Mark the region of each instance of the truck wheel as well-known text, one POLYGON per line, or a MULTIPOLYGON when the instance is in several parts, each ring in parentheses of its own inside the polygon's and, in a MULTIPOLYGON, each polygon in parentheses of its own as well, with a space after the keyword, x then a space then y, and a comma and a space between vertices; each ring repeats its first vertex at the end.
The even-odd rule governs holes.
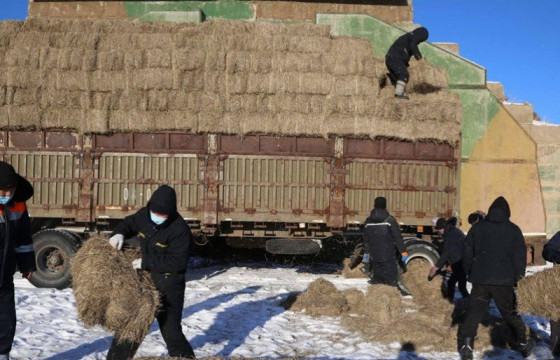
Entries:
POLYGON ((413 261, 417 261, 422 260, 429 263, 431 267, 434 266, 439 258, 439 254, 435 248, 428 243, 414 243, 410 244, 407 244, 406 248, 408 253, 408 257, 407 264, 413 261))
POLYGON ((33 240, 35 252, 37 271, 35 271, 29 281, 35 286, 40 287, 62 289, 66 288, 70 285, 71 281, 70 260, 77 250, 76 238, 68 232, 55 230, 44 230, 33 235, 33 240))

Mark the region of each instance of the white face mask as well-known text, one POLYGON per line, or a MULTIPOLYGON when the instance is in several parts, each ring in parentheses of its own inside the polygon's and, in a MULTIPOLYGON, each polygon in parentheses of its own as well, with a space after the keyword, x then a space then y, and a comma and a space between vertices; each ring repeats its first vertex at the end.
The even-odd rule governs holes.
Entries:
POLYGON ((150 211, 150 217, 152 221, 153 222, 157 225, 161 225, 163 223, 167 220, 167 217, 161 217, 157 215, 150 211))

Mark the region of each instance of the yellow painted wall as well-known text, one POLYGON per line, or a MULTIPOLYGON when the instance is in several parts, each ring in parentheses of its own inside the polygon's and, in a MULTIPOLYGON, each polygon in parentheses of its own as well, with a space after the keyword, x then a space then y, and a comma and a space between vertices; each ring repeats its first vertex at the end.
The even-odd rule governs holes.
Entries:
POLYGON ((460 206, 464 229, 468 229, 469 225, 466 220, 469 214, 476 210, 482 210, 486 212, 494 199, 499 196, 504 196, 510 205, 512 214, 511 220, 518 225, 525 234, 536 233, 545 234, 545 214, 538 169, 537 160, 536 145, 530 136, 501 105, 498 113, 492 118, 485 133, 475 145, 469 157, 463 160, 461 171, 461 185, 460 206))

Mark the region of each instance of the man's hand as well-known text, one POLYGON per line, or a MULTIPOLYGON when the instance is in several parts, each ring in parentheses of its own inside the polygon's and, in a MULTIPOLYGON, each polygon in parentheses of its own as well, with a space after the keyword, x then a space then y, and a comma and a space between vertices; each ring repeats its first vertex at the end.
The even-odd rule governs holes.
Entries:
POLYGON ((24 278, 28 280, 30 279, 33 273, 34 272, 30 271, 28 272, 23 272, 22 274, 22 278, 24 278))
POLYGON ((438 267, 434 266, 432 267, 431 267, 428 278, 429 282, 430 281, 436 276, 438 269, 439 271, 438 267))
POLYGON ((143 259, 139 258, 132 261, 132 265, 133 269, 137 270, 141 270, 142 268, 142 260, 143 259))
POLYGON ((124 242, 124 236, 121 234, 114 234, 109 240, 109 244, 114 248, 118 250, 121 250, 124 242))

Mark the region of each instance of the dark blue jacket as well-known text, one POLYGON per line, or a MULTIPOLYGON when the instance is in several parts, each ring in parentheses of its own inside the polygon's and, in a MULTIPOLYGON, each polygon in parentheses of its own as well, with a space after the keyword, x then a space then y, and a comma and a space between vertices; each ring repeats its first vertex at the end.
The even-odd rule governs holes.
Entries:
POLYGON ((422 57, 422 56, 418 48, 418 44, 424 41, 426 41, 429 35, 427 28, 421 27, 414 30, 399 37, 392 45, 389 49, 387 53, 386 57, 390 57, 393 59, 398 59, 408 66, 410 58, 413 56, 419 61, 422 57))
MULTIPOLYGON (((462 252, 465 240, 465 234, 455 226, 456 223, 452 221, 448 221, 445 227, 444 236, 444 241, 443 250, 440 257, 437 262, 435 266, 439 268, 443 267, 445 264, 452 265, 461 261, 462 252)), ((456 222, 456 218, 451 218, 455 219, 456 222)))
POLYGON ((386 209, 374 208, 365 222, 364 233, 364 242, 365 252, 370 254, 370 262, 388 262, 395 261, 405 250, 405 248, 400 229, 394 217, 392 217, 386 209))
POLYGON ((33 248, 30 218, 26 208, 25 201, 33 196, 33 188, 30 183, 21 176, 17 175, 16 189, 13 198, 5 205, 0 205, 0 287, 13 283, 13 276, 16 270, 16 264, 21 273, 36 271, 35 256, 33 248))

